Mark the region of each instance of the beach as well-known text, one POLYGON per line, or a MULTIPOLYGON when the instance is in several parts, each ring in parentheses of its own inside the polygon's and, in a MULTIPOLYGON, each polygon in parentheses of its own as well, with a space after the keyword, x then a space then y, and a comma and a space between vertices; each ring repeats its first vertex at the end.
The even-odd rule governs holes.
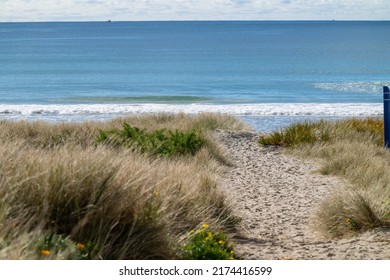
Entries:
POLYGON ((390 225, 390 155, 383 150, 381 124, 376 121, 349 122, 333 125, 323 122, 383 116, 382 87, 389 84, 389 21, 224 21, 114 21, 90 22, 3 22, 0 31, 0 220, 0 254, 0 259, 339 259, 389 259, 388 245, 390 238, 382 227, 390 225), (278 143, 263 147, 258 144, 260 133, 272 133, 306 121, 322 123, 322 127, 305 126, 291 137, 314 140, 307 149, 310 154, 305 158, 290 154, 293 149, 277 147, 278 143), (327 175, 321 175, 319 158, 327 162, 327 175), (204 249, 203 255, 191 255, 189 248, 204 249), (194 242, 197 232, 204 237, 201 244, 194 242), (319 214, 324 201, 330 204, 319 214), (312 144, 321 152, 309 151, 312 144), (55 245, 67 241, 65 248, 55 245), (324 227, 317 230, 319 220, 324 227))
POLYGON ((346 186, 347 182, 338 178, 327 175, 321 175, 316 171, 319 167, 319 162, 287 154, 283 148, 267 147, 261 147, 258 143, 258 134, 250 132, 229 132, 219 131, 214 135, 222 143, 231 157, 234 165, 225 175, 223 186, 243 219, 242 223, 243 229, 235 238, 237 250, 243 259, 270 259, 274 260, 295 259, 327 260, 354 259, 388 259, 390 255, 390 233, 389 229, 380 228, 348 238, 330 240, 323 237, 316 231, 314 225, 316 211, 323 200, 333 192, 346 186))

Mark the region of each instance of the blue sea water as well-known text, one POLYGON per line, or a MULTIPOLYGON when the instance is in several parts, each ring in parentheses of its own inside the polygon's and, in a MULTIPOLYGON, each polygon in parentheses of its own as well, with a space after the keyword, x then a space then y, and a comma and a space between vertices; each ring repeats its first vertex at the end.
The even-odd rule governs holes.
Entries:
POLYGON ((207 111, 234 114, 248 121, 259 131, 267 131, 278 128, 298 119, 333 118, 349 116, 378 116, 382 114, 382 86, 390 84, 390 22, 308 21, 189 21, 185 22, 116 22, 0 23, 0 118, 60 121, 76 121, 106 119, 132 113, 180 112, 195 113, 207 111))

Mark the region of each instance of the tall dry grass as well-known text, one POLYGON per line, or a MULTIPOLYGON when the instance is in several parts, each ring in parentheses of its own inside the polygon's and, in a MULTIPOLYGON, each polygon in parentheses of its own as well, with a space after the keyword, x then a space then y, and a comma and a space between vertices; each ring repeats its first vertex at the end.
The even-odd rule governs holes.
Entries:
POLYGON ((226 196, 218 186, 218 179, 224 169, 223 160, 228 161, 221 148, 208 136, 211 129, 245 129, 245 125, 230 117, 219 115, 200 115, 191 117, 183 115, 157 115, 113 120, 108 122, 73 124, 51 124, 40 122, 0 122, 0 259, 32 259, 36 258, 65 259, 80 258, 80 252, 72 245, 91 244, 87 258, 118 259, 165 259, 180 258, 180 245, 189 231, 202 223, 209 223, 215 228, 227 231, 234 229, 239 220, 226 196), (208 143, 193 156, 166 158, 137 153, 125 148, 120 149, 97 143, 98 130, 120 127, 125 122, 150 130, 162 128, 199 131, 208 143), (44 242, 50 236, 58 239, 56 250, 41 250, 44 242))
POLYGON ((315 123, 294 124, 285 130, 263 136, 259 142, 264 145, 279 145, 291 147, 294 154, 320 159, 322 166, 319 171, 324 174, 340 176, 349 182, 346 190, 338 190, 321 205, 317 217, 317 226, 325 235, 335 237, 346 236, 378 227, 390 226, 390 151, 383 147, 383 121, 375 118, 351 119, 333 122, 329 121, 322 121, 315 123))
POLYGON ((0 141, 28 140, 29 144, 38 147, 52 147, 65 144, 78 145, 85 147, 94 146, 96 143, 96 139, 99 130, 105 130, 118 129, 122 128, 123 124, 127 123, 139 128, 144 129, 149 132, 161 129, 188 131, 194 130, 206 133, 210 131, 218 129, 227 130, 248 130, 252 129, 248 125, 229 115, 204 113, 192 116, 181 114, 161 114, 152 115, 133 115, 128 117, 118 118, 109 121, 101 122, 86 122, 81 124, 75 123, 59 123, 49 124, 45 122, 37 121, 36 122, 24 121, 13 122, 13 121, 0 120, 0 141))

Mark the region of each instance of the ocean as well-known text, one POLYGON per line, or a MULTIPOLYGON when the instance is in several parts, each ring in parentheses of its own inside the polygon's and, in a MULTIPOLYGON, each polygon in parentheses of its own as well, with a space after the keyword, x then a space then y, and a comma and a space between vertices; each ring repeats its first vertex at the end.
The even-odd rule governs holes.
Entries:
POLYGON ((383 116, 382 94, 384 85, 390 85, 390 21, 183 21, 166 22, 64 22, 42 23, 0 23, 0 119, 19 120, 42 120, 58 122, 101 120, 137 113, 183 112, 193 114, 201 112, 213 112, 233 114, 248 122, 258 131, 271 131, 300 120, 335 119, 348 117, 383 116))

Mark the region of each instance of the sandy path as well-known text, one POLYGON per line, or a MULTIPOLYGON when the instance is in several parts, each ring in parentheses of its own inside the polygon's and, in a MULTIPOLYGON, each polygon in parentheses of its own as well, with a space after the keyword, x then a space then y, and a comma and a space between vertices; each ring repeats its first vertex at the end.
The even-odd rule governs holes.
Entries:
POLYGON ((245 259, 390 259, 390 232, 385 230, 377 230, 348 239, 328 241, 319 239, 312 227, 312 222, 319 203, 335 188, 342 187, 344 183, 339 179, 329 176, 324 176, 314 172, 319 165, 285 154, 280 149, 272 148, 262 148, 257 143, 258 135, 251 133, 218 132, 216 136, 227 149, 233 160, 235 166, 227 173, 223 184, 235 202, 240 215, 243 219, 244 230, 236 240, 236 251, 245 259))

